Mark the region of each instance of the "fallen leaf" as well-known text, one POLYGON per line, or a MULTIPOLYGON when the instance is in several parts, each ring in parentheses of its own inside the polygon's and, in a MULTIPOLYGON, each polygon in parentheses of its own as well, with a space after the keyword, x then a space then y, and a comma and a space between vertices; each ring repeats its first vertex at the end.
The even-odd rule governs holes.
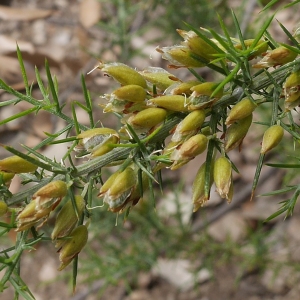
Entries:
POLYGON ((21 74, 20 67, 18 60, 15 58, 10 57, 6 56, 0 56, 0 78, 4 79, 4 81, 9 83, 16 82, 22 80, 21 74))
POLYGON ((29 53, 33 53, 34 52, 34 48, 32 44, 29 42, 21 40, 16 40, 12 38, 5 35, 0 35, 0 46, 1 44, 0 50, 0 54, 5 54, 9 52, 15 52, 16 50, 17 44, 21 50, 29 53))
POLYGON ((88 28, 94 25, 100 20, 101 16, 101 3, 97 0, 84 0, 80 2, 79 13, 79 17, 80 23, 84 26, 82 27, 88 28))
POLYGON ((0 19, 12 21, 28 21, 49 17, 54 11, 51 10, 33 9, 24 8, 10 7, 0 5, 0 19))
MULTIPOLYGON (((13 88, 17 90, 23 90, 25 87, 22 76, 18 59, 14 57, 4 56, 0 56, 0 78, 9 85, 13 88)), ((34 69, 32 64, 26 61, 24 61, 24 63, 29 83, 33 83, 35 80, 35 74, 34 69)), ((5 91, 1 90, 0 90, 0 94, 1 94, 5 91)))

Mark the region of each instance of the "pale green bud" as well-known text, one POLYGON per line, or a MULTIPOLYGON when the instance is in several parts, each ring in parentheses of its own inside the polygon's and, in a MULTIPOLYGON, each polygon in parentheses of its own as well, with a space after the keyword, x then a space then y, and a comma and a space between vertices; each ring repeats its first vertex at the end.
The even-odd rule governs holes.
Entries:
POLYGON ((80 139, 78 145, 73 149, 78 152, 79 152, 83 155, 90 153, 92 157, 100 156, 112 150, 112 147, 108 146, 111 144, 115 144, 119 142, 119 137, 118 133, 114 130, 109 128, 92 128, 94 129, 87 130, 79 134, 76 139, 80 139))
POLYGON ((210 82, 207 82, 191 87, 191 89, 193 92, 189 98, 187 100, 187 105, 189 110, 193 110, 202 109, 209 107, 210 107, 223 96, 223 89, 219 90, 212 98, 211 96, 219 84, 220 83, 210 82))
POLYGON ((64 269, 81 251, 86 244, 88 239, 88 231, 86 226, 85 225, 81 225, 77 227, 70 233, 69 238, 65 239, 65 240, 59 252, 60 253, 59 258, 61 262, 60 268, 59 266, 58 270, 60 271, 64 269))
POLYGON ((15 173, 11 173, 5 172, 0 171, 0 176, 2 180, 2 184, 3 182, 8 188, 10 185, 12 180, 15 175, 15 173))
POLYGON ((261 153, 264 154, 272 149, 278 145, 282 139, 284 134, 284 132, 283 128, 279 125, 273 125, 266 130, 263 136, 262 146, 261 149, 261 153))
MULTIPOLYGON (((256 45, 253 49, 249 57, 248 56, 248 60, 250 60, 260 55, 263 55, 268 49, 268 43, 267 41, 259 40, 256 45)), ((254 39, 246 39, 248 40, 244 40, 244 44, 246 47, 247 48, 251 47, 254 41, 254 39)), ((235 48, 239 50, 243 50, 243 47, 241 43, 239 43, 235 45, 235 48)))
POLYGON ((84 199, 80 195, 76 195, 75 197, 75 201, 74 203, 76 207, 76 211, 75 209, 72 200, 70 199, 65 203, 57 215, 53 231, 52 230, 51 238, 52 240, 56 240, 56 247, 60 247, 60 245, 66 240, 58 240, 59 239, 68 235, 74 228, 81 217, 83 213, 85 205, 84 199))
POLYGON ((285 102, 289 102, 291 103, 296 101, 300 99, 300 70, 290 74, 287 78, 283 86, 285 99, 285 102))
POLYGON ((167 111, 163 108, 159 108, 151 107, 152 108, 148 108, 141 111, 136 114, 134 114, 130 117, 129 118, 127 122, 135 128, 137 129, 141 128, 142 129, 150 129, 154 127, 164 121, 167 115, 167 111))
POLYGON ((179 79, 177 78, 172 74, 168 72, 162 68, 156 67, 148 67, 148 68, 139 73, 151 84, 151 86, 155 85, 159 90, 163 91, 167 89, 170 86, 174 84, 174 82, 179 81, 179 79))
POLYGON ((36 200, 36 211, 50 207, 52 207, 52 210, 58 205, 61 200, 67 193, 67 185, 64 181, 56 180, 58 181, 53 181, 47 184, 43 187, 38 190, 33 196, 32 199, 36 200))
POLYGON ((297 56, 298 54, 295 52, 283 46, 279 46, 279 47, 275 49, 268 52, 267 53, 263 58, 263 59, 256 64, 251 67, 255 68, 262 68, 275 67, 281 65, 283 65, 293 61, 297 56))
POLYGON ((238 121, 230 126, 227 130, 225 134, 225 151, 228 152, 233 149, 239 146, 240 146, 250 127, 252 123, 252 114, 243 119, 238 120, 238 121))
POLYGON ((26 173, 33 172, 39 167, 18 156, 12 156, 4 159, 0 160, 0 170, 6 172, 18 174, 19 173, 26 173))
POLYGON ((231 180, 232 175, 232 169, 231 162, 225 157, 220 157, 215 161, 214 166, 213 175, 215 184, 217 191, 221 197, 222 198, 226 198, 227 200, 230 190, 232 179, 231 180))
POLYGON ((104 196, 103 201, 108 204, 110 210, 114 212, 118 211, 118 210, 122 209, 127 199, 130 197, 135 185, 136 185, 137 181, 136 173, 131 167, 127 167, 124 171, 120 172, 120 171, 112 175, 102 187, 98 196, 100 197, 104 196))
POLYGON ((191 95, 192 93, 191 87, 192 89, 192 87, 200 84, 202 82, 196 81, 189 81, 185 82, 177 82, 170 86, 165 92, 165 94, 179 95, 183 95, 187 97, 191 95))
POLYGON ((122 85, 132 85, 130 84, 138 85, 144 88, 147 88, 147 85, 145 79, 135 70, 124 64, 120 63, 110 63, 106 64, 100 63, 98 67, 100 69, 107 74, 112 77, 118 82, 122 85))
POLYGON ((178 142, 182 141, 188 137, 195 134, 201 127, 205 119, 205 114, 204 110, 195 110, 188 114, 177 126, 174 132, 171 140, 174 142, 178 142))
POLYGON ((171 170, 175 170, 187 163, 195 157, 205 151, 207 147, 208 140, 206 136, 202 134, 198 134, 193 136, 186 141, 180 146, 177 147, 172 153, 170 157, 171 160, 175 162, 170 167, 171 170))
POLYGON ((187 110, 187 102, 186 104, 187 99, 185 96, 181 95, 167 95, 163 96, 159 96, 155 98, 153 98, 147 101, 148 105, 153 105, 159 107, 164 108, 171 111, 184 112, 188 111, 187 110))
POLYGON ((120 100, 125 100, 131 102, 142 102, 145 100, 146 96, 146 91, 142 86, 132 84, 130 85, 123 86, 114 91, 112 94, 113 97, 120 100))
POLYGON ((170 68, 179 68, 184 67, 188 68, 190 67, 192 68, 203 67, 206 65, 205 64, 194 58, 193 55, 192 51, 186 46, 180 45, 177 45, 169 47, 165 47, 159 48, 158 46, 155 50, 162 54, 162 58, 167 60, 171 63, 170 68))
POLYGON ((126 85, 116 89, 113 93, 109 94, 105 94, 102 98, 107 102, 99 104, 103 109, 103 113, 110 112, 126 113, 134 106, 141 106, 141 107, 145 106, 145 99, 147 94, 145 89, 138 85, 129 84, 131 85, 126 85))
MULTIPOLYGON (((197 211, 200 207, 201 207, 209 200, 209 196, 205 195, 205 175, 206 163, 203 163, 197 173, 194 180, 192 188, 192 198, 194 206, 193 212, 197 211)), ((212 167, 211 166, 210 180, 209 184, 212 185, 213 181, 212 167)))
POLYGON ((31 200, 31 202, 25 206, 25 207, 17 217, 17 227, 16 231, 22 231, 30 228, 33 226, 37 225, 37 223, 40 223, 38 227, 39 229, 47 220, 49 215, 52 210, 52 209, 51 205, 50 207, 42 208, 38 210, 36 209, 37 203, 36 205, 36 200, 31 200))
POLYGON ((7 205, 4 201, 0 201, 0 217, 1 217, 6 214, 7 210, 8 212, 8 207, 7 205))
POLYGON ((190 49, 192 53, 194 53, 199 56, 209 61, 215 58, 218 51, 205 41, 193 31, 188 31, 177 29, 177 32, 183 37, 185 41, 181 43, 190 49))
POLYGON ((248 98, 245 98, 243 99, 235 105, 232 108, 226 120, 225 124, 228 125, 229 125, 252 114, 252 112, 256 109, 257 105, 255 102, 248 98))

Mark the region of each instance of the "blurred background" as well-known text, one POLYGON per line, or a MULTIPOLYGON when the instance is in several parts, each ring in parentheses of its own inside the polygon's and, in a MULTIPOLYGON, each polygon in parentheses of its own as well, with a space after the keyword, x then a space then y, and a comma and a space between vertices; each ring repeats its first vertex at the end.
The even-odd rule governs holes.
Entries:
MULTIPOLYGON (((241 173, 234 175, 235 197, 229 206, 212 190, 211 199, 206 207, 192 214, 191 187, 194 177, 205 156, 200 155, 191 163, 175 172, 167 171, 163 172, 164 186, 163 194, 157 187, 156 193, 157 199, 156 209, 146 201, 131 212, 126 222, 102 208, 93 210, 93 221, 90 227, 89 243, 80 255, 79 274, 76 295, 70 295, 71 266, 62 272, 57 272, 58 256, 50 243, 40 244, 36 250, 26 254, 22 260, 22 273, 25 281, 37 299, 51 299, 92 300, 97 299, 148 300, 214 300, 225 299, 238 300, 299 299, 300 238, 298 233, 300 209, 296 206, 293 218, 283 221, 282 215, 268 223, 262 222, 279 208, 280 196, 262 197, 257 195, 278 189, 285 183, 297 182, 297 173, 285 173, 267 167, 263 169, 259 187, 253 200, 249 202, 263 128, 254 123, 243 145, 243 151, 230 153, 230 157, 241 173)), ((246 39, 253 38, 263 22, 277 8, 258 14, 262 7, 260 1, 214 0, 168 0, 164 1, 146 0, 139 1, 127 0, 45 0, 11 1, 0 1, 0 78, 22 93, 24 86, 16 54, 16 42, 21 49, 29 79, 33 86, 33 96, 38 99, 42 96, 36 87, 34 67, 37 66, 46 82, 44 67, 46 58, 59 84, 60 103, 66 103, 65 112, 71 116, 70 101, 83 101, 80 76, 84 73, 87 86, 93 98, 95 118, 108 127, 115 127, 119 124, 112 114, 103 114, 98 106, 100 96, 116 88, 116 83, 98 70, 86 75, 100 60, 106 62, 122 62, 140 70, 152 66, 167 68, 167 64, 155 50, 156 46, 168 46, 181 43, 181 37, 175 32, 178 28, 188 30, 185 22, 195 27, 210 27, 221 33, 216 13, 222 17, 231 35, 236 36, 230 10, 234 10, 246 39)), ((0 142, 21 149, 20 143, 33 147, 45 137, 44 132, 54 133, 64 126, 61 122, 41 110, 38 115, 17 120, 1 127, 0 142)), ((290 10, 281 11, 275 16, 290 31, 298 21, 299 10, 297 5, 290 10)), ((292 141, 290 145, 284 143, 266 160, 279 162, 294 151, 292 141)), ((12 107, 0 107, 0 120, 29 108, 25 102, 12 107)), ((66 150, 66 144, 43 148, 43 154, 59 160, 66 150)), ((278 42, 288 42, 286 37, 275 21, 270 30, 278 42)), ((184 80, 192 77, 188 70, 171 70, 178 77, 184 80)), ((76 112, 79 122, 88 125, 88 115, 79 108, 76 112)), ((263 107, 256 113, 255 122, 269 114, 268 107, 263 107)), ((199 71, 206 80, 213 80, 215 75, 205 68, 199 71)), ((9 289, 0 295, 3 300, 13 300, 13 291, 9 289)), ((16 192, 22 187, 16 179, 11 186, 11 192, 16 192)), ((1 247, 13 244, 13 233, 10 240, 1 241, 1 247)), ((0 102, 11 98, 0 90, 0 102)), ((51 219, 45 231, 51 231, 51 219)), ((8 154, 1 150, 0 157, 4 157, 8 154)))

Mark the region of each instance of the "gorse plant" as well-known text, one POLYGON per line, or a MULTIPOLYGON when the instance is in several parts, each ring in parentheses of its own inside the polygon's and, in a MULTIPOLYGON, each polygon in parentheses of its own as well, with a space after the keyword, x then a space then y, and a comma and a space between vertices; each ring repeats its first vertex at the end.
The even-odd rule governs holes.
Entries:
MULTIPOLYGON (((198 155, 206 151, 206 157, 194 179, 192 200, 195 212, 209 200, 211 187, 214 181, 219 195, 230 203, 234 194, 233 188, 232 173, 237 170, 230 158, 230 151, 237 148, 242 152, 242 142, 251 128, 254 110, 261 105, 268 105, 272 113, 270 119, 258 122, 266 128, 262 141, 262 146, 253 183, 252 196, 256 189, 265 155, 280 143, 285 130, 295 141, 299 140, 299 127, 292 112, 300 103, 299 80, 300 76, 298 55, 300 51, 298 40, 299 30, 291 33, 281 24, 283 30, 291 41, 291 45, 277 43, 269 34, 268 29, 274 16, 269 17, 254 39, 244 39, 236 15, 232 14, 238 38, 231 37, 220 17, 221 35, 212 29, 196 28, 188 25, 188 31, 177 30, 183 40, 180 45, 157 48, 171 68, 187 68, 195 78, 185 82, 163 68, 149 68, 139 71, 121 63, 110 63, 100 62, 93 71, 101 71, 117 81, 121 86, 109 94, 103 94, 101 107, 105 113, 113 113, 124 125, 118 129, 97 126, 100 120, 94 120, 93 110, 95 109, 82 76, 82 82, 85 104, 72 103, 72 118, 64 114, 64 106, 59 102, 58 85, 46 62, 48 87, 45 86, 37 69, 36 74, 37 83, 42 94, 42 99, 33 99, 20 51, 17 51, 25 86, 25 94, 17 92, 0 79, 0 88, 16 98, 2 102, 1 106, 13 105, 21 101, 31 104, 31 108, 1 121, 0 125, 33 113, 38 114, 41 109, 65 121, 65 127, 56 133, 47 133, 47 137, 32 149, 23 144, 24 153, 6 145, 1 145, 13 155, 0 161, 2 199, 0 203, 0 213, 10 218, 10 222, 0 222, 2 236, 15 229, 18 233, 15 247, 1 250, 1 270, 5 272, 0 284, 1 292, 10 284, 15 288, 16 295, 22 295, 26 300, 34 298, 20 276, 20 259, 25 249, 32 249, 39 241, 53 241, 58 249, 61 270, 73 261, 73 287, 76 283, 78 255, 88 241, 88 226, 93 220, 93 210, 103 203, 111 212, 123 214, 125 220, 133 207, 139 203, 147 191, 147 200, 155 207, 154 183, 163 186, 161 170, 165 168, 176 170, 193 160, 198 155), (43 146, 57 143, 66 143, 66 151, 60 163, 48 158, 39 151, 43 146), (207 82, 196 71, 204 66, 219 74, 219 82, 207 82), (20 192, 12 195, 8 186, 14 176, 20 176, 26 188, 20 192), (47 236, 40 230, 54 211, 59 211, 51 235, 47 236), (74 105, 78 105, 88 113, 90 125, 86 126, 77 121, 74 105), (102 178, 103 168, 112 166, 119 168, 107 179, 102 178), (93 196, 96 190, 99 197, 93 196), (170 141, 165 143, 168 136, 170 141)), ((281 209, 268 219, 272 218, 281 213, 291 214, 300 192, 300 186, 296 185, 272 193, 280 193, 295 190, 293 197, 285 201, 281 209)), ((289 167, 285 164, 273 166, 289 167)))

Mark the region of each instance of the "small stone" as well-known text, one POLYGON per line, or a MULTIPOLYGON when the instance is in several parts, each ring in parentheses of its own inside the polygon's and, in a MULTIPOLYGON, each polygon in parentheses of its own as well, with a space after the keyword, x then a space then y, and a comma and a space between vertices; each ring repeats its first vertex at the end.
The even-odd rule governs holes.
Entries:
POLYGON ((159 276, 166 280, 176 287, 183 291, 189 291, 194 285, 196 281, 201 283, 206 281, 211 278, 210 272, 206 269, 201 269, 196 275, 191 271, 193 267, 190 261, 182 259, 172 260, 165 259, 159 258, 157 263, 152 270, 152 273, 157 276, 159 276))
POLYGON ((233 211, 225 215, 225 216, 208 227, 208 234, 210 235, 216 240, 220 242, 224 242, 229 236, 231 240, 236 241, 240 240, 244 237, 246 236, 247 230, 247 226, 246 222, 240 212, 233 211))

